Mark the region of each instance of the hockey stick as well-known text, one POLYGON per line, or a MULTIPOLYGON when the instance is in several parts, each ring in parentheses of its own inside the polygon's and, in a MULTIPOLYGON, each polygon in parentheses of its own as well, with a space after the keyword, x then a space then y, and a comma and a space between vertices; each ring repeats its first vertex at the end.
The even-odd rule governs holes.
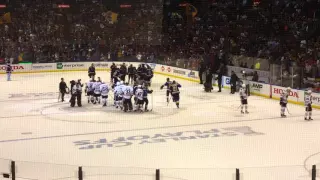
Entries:
POLYGON ((59 103, 60 101, 61 94, 59 90, 58 101, 59 103))
POLYGON ((167 107, 169 105, 171 98, 170 94, 169 97, 169 98, 167 102, 167 107))
POLYGON ((154 110, 153 109, 153 103, 154 105, 153 96, 153 92, 151 95, 151 99, 152 103, 151 106, 152 106, 150 111, 154 110))
POLYGON ((288 114, 291 115, 291 114, 288 109, 287 107, 286 107, 288 114))

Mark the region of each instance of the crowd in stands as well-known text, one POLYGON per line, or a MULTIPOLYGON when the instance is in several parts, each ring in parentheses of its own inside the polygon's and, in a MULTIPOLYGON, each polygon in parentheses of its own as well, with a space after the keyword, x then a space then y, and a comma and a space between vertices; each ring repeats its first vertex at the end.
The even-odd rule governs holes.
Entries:
MULTIPOLYGON (((269 63, 279 64, 282 74, 294 74, 299 73, 303 77, 309 77, 316 78, 320 76, 320 0, 279 0, 263 1, 255 0, 253 4, 245 4, 240 1, 212 0, 207 4, 203 4, 191 21, 185 17, 185 12, 182 7, 175 12, 163 13, 162 6, 163 1, 149 1, 137 0, 131 8, 117 9, 117 23, 110 18, 111 10, 99 1, 90 1, 79 3, 68 9, 54 8, 52 0, 39 0, 27 1, 17 0, 10 8, 12 23, 0 24, 0 58, 10 59, 15 62, 22 60, 37 62, 78 61, 116 60, 122 57, 131 57, 152 62, 160 60, 164 63, 181 67, 196 69, 201 59, 214 66, 221 63, 249 68, 255 68, 254 61, 247 62, 245 57, 267 59, 269 63), (293 67, 299 67, 299 72, 292 72, 293 67)), ((261 70, 270 70, 270 67, 262 66, 261 70)))

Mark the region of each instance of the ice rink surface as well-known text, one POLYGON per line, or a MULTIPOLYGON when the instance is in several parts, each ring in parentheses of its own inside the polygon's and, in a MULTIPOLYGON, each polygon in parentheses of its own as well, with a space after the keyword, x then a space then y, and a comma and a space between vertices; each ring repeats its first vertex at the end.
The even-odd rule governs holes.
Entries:
MULTIPOLYGON (((240 99, 238 94, 230 95, 229 90, 224 89, 222 93, 217 93, 217 88, 211 93, 205 93, 201 85, 192 82, 176 79, 182 85, 181 92, 181 108, 177 109, 172 102, 167 106, 165 95, 165 90, 160 90, 160 86, 165 82, 166 76, 156 75, 153 79, 152 87, 154 94, 149 96, 150 103, 148 108, 153 108, 153 112, 139 113, 125 113, 112 107, 113 97, 111 91, 108 102, 108 107, 102 107, 98 105, 87 104, 86 96, 82 96, 83 107, 71 108, 68 103, 69 95, 66 103, 58 102, 58 84, 62 76, 68 81, 81 78, 83 83, 88 79, 86 72, 68 72, 59 73, 14 74, 12 82, 6 82, 4 75, 0 76, 0 93, 0 158, 16 160, 18 179, 37 179, 41 180, 58 179, 77 179, 77 166, 83 166, 85 174, 85 179, 94 180, 154 180, 155 168, 161 168, 161 179, 168 180, 207 180, 211 179, 230 180, 234 179, 235 168, 240 168, 241 176, 243 180, 304 180, 311 179, 310 174, 311 165, 316 164, 320 167, 320 113, 317 109, 313 111, 313 121, 304 121, 304 106, 289 104, 288 108, 291 114, 286 118, 280 118, 279 105, 278 101, 255 96, 248 97, 250 114, 241 115, 239 107, 240 99)), ((0 174, 9 170, 9 160, 0 160, 0 174)), ((109 82, 109 72, 97 72, 103 81, 109 82)))

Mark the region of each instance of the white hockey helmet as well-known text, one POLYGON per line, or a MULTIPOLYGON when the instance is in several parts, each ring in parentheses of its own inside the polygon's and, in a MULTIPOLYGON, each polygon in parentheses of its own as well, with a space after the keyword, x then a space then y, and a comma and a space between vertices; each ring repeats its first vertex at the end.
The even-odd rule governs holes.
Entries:
POLYGON ((289 87, 288 86, 286 90, 288 91, 291 91, 291 88, 289 87))
POLYGON ((118 82, 117 81, 116 86, 119 86, 120 84, 120 82, 118 82))
POLYGON ((141 88, 142 88, 142 85, 139 85, 136 87, 141 88))
POLYGON ((310 90, 308 90, 307 93, 311 94, 313 92, 310 90))
POLYGON ((247 86, 244 84, 242 84, 242 88, 245 88, 247 86))
POLYGON ((122 81, 120 81, 120 85, 123 85, 125 83, 122 81))

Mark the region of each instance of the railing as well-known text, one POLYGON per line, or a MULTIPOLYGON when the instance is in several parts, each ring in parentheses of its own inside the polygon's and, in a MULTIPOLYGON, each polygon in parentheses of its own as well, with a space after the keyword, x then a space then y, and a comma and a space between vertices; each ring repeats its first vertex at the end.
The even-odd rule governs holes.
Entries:
POLYGON ((197 168, 199 169, 191 168, 170 169, 168 168, 157 169, 145 168, 137 168, 133 167, 128 168, 112 167, 97 167, 64 165, 44 163, 40 163, 19 161, 13 161, 4 159, 0 159, 0 173, 1 175, 0 179, 23 180, 102 180, 211 180, 215 179, 220 180, 295 180, 316 180, 317 176, 317 165, 291 166, 258 167, 240 168, 197 168))

